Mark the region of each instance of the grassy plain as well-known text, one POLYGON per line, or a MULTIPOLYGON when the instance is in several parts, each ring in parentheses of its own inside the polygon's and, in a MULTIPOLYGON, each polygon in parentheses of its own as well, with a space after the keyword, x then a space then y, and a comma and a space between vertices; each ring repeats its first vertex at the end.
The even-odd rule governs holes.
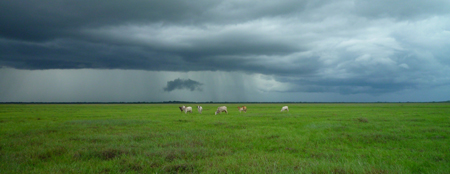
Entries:
MULTIPOLYGON (((281 106, 286 104, 247 104, 248 113, 238 113, 237 104, 226 104, 229 114, 214 115, 215 109, 223 104, 201 104, 204 109, 203 113, 184 114, 174 104, 48 104, 4 104, 0 105, 0 173, 450 173, 450 103, 378 103, 374 104, 289 104, 289 112, 280 113, 281 106)), ((195 108, 196 104, 187 104, 195 108)))

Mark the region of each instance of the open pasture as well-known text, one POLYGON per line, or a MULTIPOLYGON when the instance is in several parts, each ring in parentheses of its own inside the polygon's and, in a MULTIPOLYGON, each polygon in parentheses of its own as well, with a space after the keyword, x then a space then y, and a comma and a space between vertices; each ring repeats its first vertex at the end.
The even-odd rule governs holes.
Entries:
POLYGON ((203 108, 203 114, 198 114, 196 104, 184 104, 192 107, 194 112, 186 114, 177 108, 182 104, 38 104, 0 104, 0 173, 450 173, 450 103, 367 103, 365 104, 246 104, 248 113, 238 113, 238 104, 200 104, 203 108), (214 114, 217 106, 227 105, 229 113, 214 114), (279 112, 284 105, 289 105, 289 112, 279 112))

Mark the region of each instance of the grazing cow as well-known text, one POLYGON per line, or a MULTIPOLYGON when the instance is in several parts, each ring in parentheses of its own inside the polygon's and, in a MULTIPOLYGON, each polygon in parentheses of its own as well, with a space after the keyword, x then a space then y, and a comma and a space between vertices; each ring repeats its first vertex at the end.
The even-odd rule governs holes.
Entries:
POLYGON ((192 114, 192 107, 188 106, 189 107, 186 107, 184 111, 185 111, 185 115, 187 112, 191 112, 192 114))
POLYGON ((247 108, 246 106, 241 106, 243 107, 238 107, 239 112, 241 113, 241 111, 244 111, 246 114, 247 108))
POLYGON ((184 105, 178 108, 181 110, 182 113, 184 111, 186 107, 184 105))
POLYGON ((201 115, 202 111, 202 106, 197 106, 199 114, 200 113, 201 115))
POLYGON ((217 112, 216 110, 215 115, 219 114, 217 113, 226 112, 228 115, 227 108, 226 106, 225 106, 220 106, 222 107, 218 107, 217 112))
POLYGON ((288 106, 283 106, 281 110, 281 112, 286 111, 284 110, 289 111, 288 106))

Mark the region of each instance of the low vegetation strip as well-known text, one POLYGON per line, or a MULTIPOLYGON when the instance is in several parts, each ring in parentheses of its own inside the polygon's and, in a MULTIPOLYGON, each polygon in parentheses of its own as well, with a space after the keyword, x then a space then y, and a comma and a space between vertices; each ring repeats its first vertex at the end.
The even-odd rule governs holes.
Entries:
POLYGON ((196 110, 192 113, 179 112, 182 104, 58 104, 0 104, 0 173, 243 173, 450 173, 450 103, 444 103, 309 104, 275 103, 273 104, 246 104, 247 112, 239 112, 240 104, 200 104, 203 108, 202 114, 196 110), (217 108, 224 105, 228 107, 228 114, 224 112, 214 115, 217 108), (289 112, 280 112, 281 106, 289 105, 289 112))

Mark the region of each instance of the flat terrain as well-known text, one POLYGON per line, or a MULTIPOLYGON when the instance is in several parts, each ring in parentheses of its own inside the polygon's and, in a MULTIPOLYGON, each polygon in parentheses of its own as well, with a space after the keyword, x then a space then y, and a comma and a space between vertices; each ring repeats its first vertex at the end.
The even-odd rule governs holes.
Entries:
POLYGON ((194 107, 194 114, 184 114, 177 108, 182 104, 73 104, 4 104, 0 105, 0 173, 450 173, 450 103, 375 103, 373 104, 246 104, 248 109, 247 113, 238 113, 237 104, 225 104, 228 108, 229 114, 213 115, 216 108, 224 104, 201 104, 204 109, 203 114, 196 113, 196 104, 185 104, 194 107), (279 113, 282 105, 289 105, 290 112, 279 113))

